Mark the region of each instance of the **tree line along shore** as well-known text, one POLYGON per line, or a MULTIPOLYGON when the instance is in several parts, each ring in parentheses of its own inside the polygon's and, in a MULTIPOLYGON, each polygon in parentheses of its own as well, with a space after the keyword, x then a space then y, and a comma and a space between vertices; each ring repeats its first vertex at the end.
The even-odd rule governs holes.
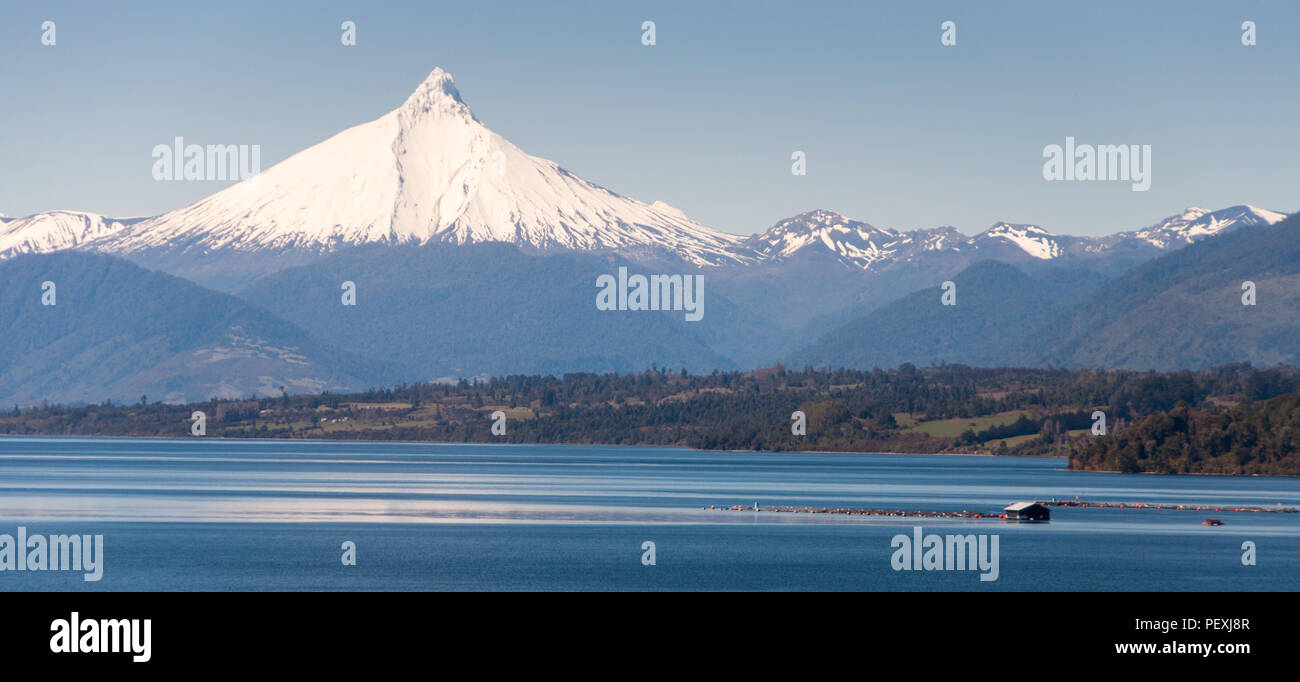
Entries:
POLYGON ((348 394, 331 393, 220 399, 182 405, 140 399, 131 403, 17 406, 0 414, 0 434, 190 437, 193 412, 204 413, 204 437, 229 437, 680 446, 716 450, 996 454, 1068 457, 1071 469, 1122 472, 1300 475, 1300 368, 1228 365, 1204 371, 1155 372, 943 366, 919 368, 906 364, 892 370, 793 370, 778 366, 754 371, 699 374, 655 368, 636 374, 573 373, 562 376, 516 376, 449 383, 417 383, 348 394), (1098 411, 1105 415, 1105 433, 1095 429, 1098 411))

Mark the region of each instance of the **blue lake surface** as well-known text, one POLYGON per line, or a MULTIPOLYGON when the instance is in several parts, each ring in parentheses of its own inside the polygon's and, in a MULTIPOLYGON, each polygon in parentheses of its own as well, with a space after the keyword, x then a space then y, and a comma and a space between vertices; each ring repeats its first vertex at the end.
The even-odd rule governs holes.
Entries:
POLYGON ((1099 474, 1066 471, 1063 459, 943 456, 709 452, 670 448, 494 445, 266 440, 0 437, 0 534, 103 534, 105 555, 102 581, 86 583, 76 571, 0 571, 0 590, 904 590, 1100 590, 1300 590, 1300 514, 1054 508, 1049 524, 1015 524, 992 519, 929 519, 707 510, 708 505, 845 507, 994 512, 1012 501, 1058 499, 1216 506, 1300 506, 1300 478, 1099 474), (999 578, 983 582, 976 571, 895 571, 891 539, 916 527, 938 534, 996 534, 999 538, 999 578), (356 543, 357 565, 344 567, 340 560, 344 541, 356 543), (1256 566, 1241 564, 1245 541, 1256 543, 1256 566), (641 564, 645 541, 655 542, 655 566, 641 564), (1221 528, 1200 525, 1207 517, 1223 519, 1221 528))

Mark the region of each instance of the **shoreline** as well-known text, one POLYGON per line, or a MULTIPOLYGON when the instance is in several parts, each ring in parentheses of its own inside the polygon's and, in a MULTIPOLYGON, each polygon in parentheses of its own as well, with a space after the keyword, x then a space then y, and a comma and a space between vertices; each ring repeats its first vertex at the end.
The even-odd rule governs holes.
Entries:
MULTIPOLYGON (((959 511, 842 507, 820 507, 789 505, 759 506, 756 502, 754 508, 743 505, 710 505, 702 507, 703 511, 718 512, 749 512, 792 513, 879 517, 906 517, 936 519, 960 519, 1001 521, 1019 523, 1048 523, 1048 519, 1027 520, 1008 518, 1004 510, 994 510, 979 512, 963 509, 959 511)), ((1085 500, 1033 500, 1035 504, 1051 507, 1134 510, 1141 511, 1180 511, 1217 513, 1221 514, 1260 513, 1295 514, 1300 513, 1300 507, 1256 505, 1238 506, 1118 502, 1085 500)))
POLYGON ((804 450, 704 450, 682 445, 658 444, 564 443, 504 443, 485 441, 442 441, 385 439, 381 440, 265 437, 189 436, 124 435, 52 434, 0 434, 0 441, 9 438, 70 438, 184 440, 195 439, 213 441, 340 443, 363 443, 372 444, 393 443, 449 446, 453 445, 555 447, 669 448, 691 451, 744 454, 818 454, 823 455, 977 457, 1003 457, 1032 460, 1058 459, 1067 461, 1066 471, 1074 473, 1133 475, 1237 477, 1250 478, 1298 478, 1300 474, 1279 474, 1195 472, 1178 472, 1170 473, 1143 471, 1125 472, 1113 470, 1073 469, 1068 466, 1068 457, 1053 455, 1003 455, 987 452, 883 452, 804 450))
POLYGON ((559 442, 531 442, 527 443, 484 441, 445 441, 390 439, 351 439, 215 436, 103 435, 81 434, 0 434, 0 440, 7 438, 90 438, 109 439, 200 440, 280 442, 355 443, 391 443, 445 445, 531 446, 577 447, 670 448, 701 452, 752 454, 808 454, 853 455, 928 456, 982 457, 1005 457, 1023 459, 1066 459, 1056 455, 1000 455, 993 453, 852 451, 804 450, 784 450, 700 449, 684 445, 668 444, 567 443, 559 442))
POLYGON ((1170 473, 1146 471, 1130 472, 1125 472, 1114 470, 1090 469, 1073 469, 1067 467, 1066 471, 1081 473, 1113 474, 1122 475, 1147 475, 1170 476, 1204 476, 1231 477, 1298 478, 1300 474, 1267 474, 1249 473, 1233 474, 1210 472, 1180 472, 1170 473))

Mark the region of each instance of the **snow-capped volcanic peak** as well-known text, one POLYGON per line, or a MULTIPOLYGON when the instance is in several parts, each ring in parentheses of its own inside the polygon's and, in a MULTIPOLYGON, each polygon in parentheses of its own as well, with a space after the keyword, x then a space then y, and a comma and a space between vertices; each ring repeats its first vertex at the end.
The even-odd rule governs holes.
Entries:
POLYGON ((469 107, 464 103, 451 75, 439 67, 435 67, 432 71, 407 99, 399 110, 411 116, 473 117, 469 107))
POLYGON ((1062 248, 1055 236, 1039 226, 1027 224, 1014 224, 1006 222, 998 222, 989 229, 977 236, 975 240, 1001 240, 1009 243, 1019 248, 1031 257, 1045 260, 1055 258, 1062 254, 1062 248))
POLYGON ((614 193, 576 177, 550 161, 530 156, 479 122, 465 104, 449 73, 436 68, 399 108, 371 122, 353 127, 294 155, 267 170, 180 210, 150 219, 96 242, 95 248, 125 252, 175 245, 213 249, 328 248, 341 244, 505 241, 546 249, 603 249, 668 250, 693 263, 710 264, 753 259, 740 245, 741 238, 704 227, 666 204, 649 205, 614 193))
POLYGON ((1159 248, 1163 248, 1190 243, 1215 234, 1245 226, 1274 224, 1286 218, 1286 214, 1246 205, 1238 205, 1216 211, 1211 211, 1197 207, 1186 208, 1180 215, 1167 218, 1147 228, 1131 233, 1133 237, 1147 242, 1159 248))
POLYGON ((107 218, 96 213, 57 210, 32 215, 24 218, 12 218, 0 214, 0 258, 23 253, 41 253, 76 247, 89 241, 115 233, 140 220, 142 218, 120 219, 107 218))

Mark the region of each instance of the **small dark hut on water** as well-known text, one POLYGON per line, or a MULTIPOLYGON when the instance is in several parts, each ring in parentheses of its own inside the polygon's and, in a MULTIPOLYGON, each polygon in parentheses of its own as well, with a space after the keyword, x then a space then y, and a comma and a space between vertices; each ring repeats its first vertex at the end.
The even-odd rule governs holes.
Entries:
POLYGON ((1028 521, 1046 521, 1050 520, 1050 511, 1046 506, 1033 502, 1019 502, 1010 505, 1004 508, 1005 517, 1009 520, 1028 521))

